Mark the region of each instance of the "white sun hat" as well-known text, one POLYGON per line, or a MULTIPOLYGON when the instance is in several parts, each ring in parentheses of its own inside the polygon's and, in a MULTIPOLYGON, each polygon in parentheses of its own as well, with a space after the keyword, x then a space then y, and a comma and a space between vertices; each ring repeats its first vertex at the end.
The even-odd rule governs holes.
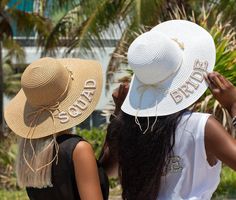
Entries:
POLYGON ((121 108, 126 113, 130 115, 139 117, 158 116, 162 116, 175 113, 188 107, 198 100, 206 90, 208 86, 204 79, 204 74, 213 71, 215 63, 216 52, 214 42, 212 37, 205 29, 194 23, 184 20, 170 20, 158 25, 151 30, 137 37, 130 46, 128 52, 128 62, 134 73, 127 96, 121 108))

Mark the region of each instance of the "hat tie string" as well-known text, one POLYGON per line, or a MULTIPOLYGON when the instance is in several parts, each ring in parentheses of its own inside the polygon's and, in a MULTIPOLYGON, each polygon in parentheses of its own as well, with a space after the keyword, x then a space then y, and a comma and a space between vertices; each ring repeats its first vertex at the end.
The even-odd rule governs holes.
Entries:
POLYGON ((184 43, 179 41, 177 38, 172 38, 173 41, 177 43, 181 50, 184 50, 185 48, 184 43))
POLYGON ((60 112, 60 103, 59 99, 63 96, 65 95, 68 90, 70 83, 71 80, 74 80, 73 73, 72 71, 67 68, 69 76, 66 86, 65 90, 63 92, 57 99, 55 104, 53 105, 39 106, 37 110, 30 112, 27 116, 27 118, 32 117, 33 117, 32 121, 30 123, 30 128, 27 134, 27 138, 29 137, 29 140, 33 155, 31 159, 31 164, 32 162, 32 160, 37 157, 35 150, 32 143, 32 138, 35 132, 35 130, 37 126, 38 121, 42 113, 46 111, 49 113, 51 118, 53 122, 53 137, 52 141, 40 152, 43 152, 49 148, 50 146, 54 144, 56 152, 55 155, 51 161, 42 166, 37 168, 38 169, 34 169, 32 165, 30 164, 25 155, 26 144, 27 140, 26 137, 24 141, 23 153, 23 157, 28 167, 34 172, 40 171, 42 169, 48 166, 54 162, 55 159, 56 161, 56 165, 58 162, 58 158, 59 146, 56 140, 55 132, 56 134, 55 119, 54 112, 56 111, 60 112))
MULTIPOLYGON (((157 93, 157 90, 160 90, 164 92, 165 95, 168 91, 161 87, 160 86, 159 84, 142 84, 144 85, 140 85, 137 89, 137 90, 141 90, 140 92, 141 94, 139 98, 138 108, 135 115, 135 122, 139 127, 141 132, 142 130, 144 135, 148 130, 150 125, 150 121, 148 116, 147 118, 147 126, 145 130, 143 131, 140 123, 138 119, 138 115, 142 101, 144 93, 147 89, 153 88, 156 93, 157 93)), ((158 117, 157 114, 157 110, 158 104, 156 99, 155 104, 155 119, 151 127, 151 131, 153 131, 154 125, 156 124, 157 118, 158 117)), ((157 97, 157 94, 156 95, 157 97)))
POLYGON ((31 122, 30 125, 31 127, 27 135, 27 137, 30 136, 30 145, 33 152, 33 156, 31 160, 31 163, 33 159, 37 157, 35 150, 32 143, 32 138, 34 134, 35 130, 37 126, 37 123, 39 119, 41 114, 46 111, 49 112, 53 122, 53 138, 51 142, 47 145, 48 146, 41 151, 43 152, 49 148, 50 146, 54 144, 55 146, 56 153, 52 160, 48 163, 36 169, 34 169, 27 159, 25 155, 25 148, 27 140, 25 138, 24 143, 23 157, 28 167, 34 172, 35 172, 39 171, 45 167, 49 166, 55 159, 56 161, 56 165, 58 162, 58 158, 59 146, 57 142, 56 143, 55 128, 55 118, 53 114, 55 111, 59 111, 59 108, 60 102, 58 102, 54 105, 48 106, 41 106, 39 109, 28 114, 28 117, 32 116, 34 117, 31 122))
MULTIPOLYGON (((171 73, 166 77, 157 83, 155 84, 143 84, 137 87, 137 90, 141 90, 140 92, 141 94, 139 98, 138 108, 135 115, 135 122, 139 127, 141 132, 142 130, 142 128, 140 123, 138 119, 138 115, 140 108, 142 100, 144 93, 147 89, 153 88, 156 93, 156 97, 157 95, 157 90, 160 90, 164 92, 164 95, 167 95, 169 91, 169 89, 165 89, 162 87, 160 87, 162 82, 166 81, 167 79, 176 73, 179 69, 183 62, 183 58, 182 58, 177 68, 171 73)), ((156 99, 155 106, 155 119, 151 127, 151 130, 152 132, 157 121, 157 110, 158 104, 156 99)), ((149 117, 147 117, 147 128, 144 130, 143 134, 144 134, 148 131, 149 127, 149 117)), ((177 41, 175 40, 174 40, 175 42, 177 41)))

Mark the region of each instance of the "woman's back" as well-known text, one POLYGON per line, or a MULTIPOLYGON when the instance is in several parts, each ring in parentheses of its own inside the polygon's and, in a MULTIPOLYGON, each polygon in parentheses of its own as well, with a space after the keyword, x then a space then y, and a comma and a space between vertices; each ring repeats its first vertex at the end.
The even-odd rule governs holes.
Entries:
POLYGON ((177 127, 175 137, 175 145, 173 149, 174 155, 170 159, 168 168, 165 176, 162 177, 161 184, 161 188, 159 194, 158 199, 162 200, 163 199, 173 200, 178 199, 192 199, 196 200, 209 199, 211 198, 212 194, 216 189, 220 179, 221 162, 217 160, 217 164, 211 167, 208 163, 205 148, 204 135, 205 137, 205 125, 210 115, 201 113, 194 113, 186 112, 182 117, 177 127))
MULTIPOLYGON (((52 181, 53 187, 41 188, 42 189, 34 188, 27 188, 27 192, 30 198, 30 199, 39 200, 43 199, 46 200, 59 200, 63 199, 70 200, 79 200, 80 196, 78 191, 76 182, 75 175, 73 160, 72 155, 75 148, 78 143, 84 140, 80 136, 76 135, 68 134, 64 134, 57 137, 57 141, 59 145, 58 159, 58 163, 53 162, 52 167, 52 181)), ((108 199, 109 188, 108 187, 109 183, 106 175, 102 168, 99 168, 99 172, 101 187, 104 199, 108 199)))
POLYGON ((82 138, 79 137, 75 135, 68 134, 64 134, 57 137, 57 141, 59 145, 58 160, 58 164, 55 163, 57 162, 53 162, 52 167, 52 181, 53 187, 49 187, 41 189, 35 188, 27 188, 27 192, 31 200, 32 199, 39 200, 43 199, 47 200, 48 199, 55 199, 53 200, 66 199, 71 200, 80 199, 76 183, 74 169, 73 165, 72 154, 74 149, 77 144, 82 138))
POLYGON ((68 200, 79 199, 95 199, 99 200, 106 199, 102 195, 96 161, 93 150, 90 144, 84 141, 79 142, 78 138, 69 137, 61 140, 61 134, 70 133, 70 129, 84 121, 90 115, 97 105, 102 88, 102 68, 98 62, 73 58, 56 59, 47 57, 35 61, 28 66, 22 75, 21 84, 22 88, 6 107, 5 112, 5 118, 8 125, 14 133, 20 136, 16 170, 17 174, 17 180, 20 187, 27 187, 29 196, 31 200, 44 199, 64 199, 68 200), (58 141, 55 139, 59 136, 58 141))

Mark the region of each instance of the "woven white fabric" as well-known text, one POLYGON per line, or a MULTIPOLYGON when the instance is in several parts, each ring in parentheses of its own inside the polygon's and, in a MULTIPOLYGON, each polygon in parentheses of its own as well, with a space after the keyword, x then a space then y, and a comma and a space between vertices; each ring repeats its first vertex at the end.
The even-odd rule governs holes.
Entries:
POLYGON ((220 181, 221 161, 218 160, 216 165, 211 167, 208 163, 206 155, 204 139, 205 131, 205 125, 207 120, 210 115, 201 113, 186 113, 183 117, 178 126, 176 130, 176 142, 174 148, 174 156, 170 163, 169 168, 169 172, 167 172, 166 176, 163 176, 161 183, 161 187, 159 195, 158 200, 210 200, 213 193, 216 189, 220 181))
POLYGON ((212 71, 214 67, 216 54, 214 42, 212 37, 206 30, 194 23, 184 20, 170 20, 158 25, 151 30, 141 35, 134 40, 130 46, 128 52, 128 62, 134 73, 127 96, 121 108, 124 112, 133 116, 143 117, 152 116, 160 116, 172 114, 188 107, 198 100, 206 90, 208 86, 204 79, 205 74, 212 71))

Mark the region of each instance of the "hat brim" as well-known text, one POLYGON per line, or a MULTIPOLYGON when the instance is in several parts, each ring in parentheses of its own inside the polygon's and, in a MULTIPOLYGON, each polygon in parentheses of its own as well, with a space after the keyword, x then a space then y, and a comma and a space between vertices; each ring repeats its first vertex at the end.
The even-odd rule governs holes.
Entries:
POLYGON ((198 100, 206 90, 208 86, 203 77, 201 77, 200 73, 204 74, 213 70, 215 63, 216 56, 215 45, 211 35, 206 30, 194 23, 183 20, 172 20, 159 24, 150 31, 156 31, 164 33, 167 36, 172 39, 176 39, 180 42, 184 44, 183 59, 181 66, 177 72, 158 85, 156 86, 145 87, 143 91, 143 83, 137 79, 135 75, 133 77, 130 85, 130 89, 124 102, 121 108, 124 112, 130 115, 142 117, 153 116, 162 116, 175 113, 188 107, 198 100), (205 71, 198 70, 198 81, 192 78, 193 73, 195 69, 193 69, 198 60, 202 65, 206 64, 207 66, 205 71), (184 90, 188 81, 192 81, 192 85, 187 85, 191 88, 184 92, 184 90))
POLYGON ((31 138, 33 139, 45 137, 53 134, 70 128, 83 122, 94 110, 99 100, 101 94, 102 88, 102 69, 100 63, 96 61, 70 58, 64 59, 57 59, 62 65, 72 72, 73 76, 73 81, 72 79, 66 95, 64 99, 60 101, 59 108, 59 112, 64 112, 68 119, 66 123, 59 119, 57 110, 52 113, 54 117, 49 112, 45 110, 39 117, 36 124, 31 124, 32 120, 31 114, 35 112, 38 108, 33 108, 27 101, 26 97, 22 89, 19 92, 8 104, 5 109, 5 119, 8 125, 12 130, 16 134, 24 138, 31 138), (68 114, 68 108, 76 103, 79 98, 84 98, 84 100, 87 104, 86 108, 82 110, 79 110, 80 114, 74 117, 68 114), (91 101, 81 96, 82 93, 85 88, 84 87, 86 81, 91 79, 95 81, 96 86, 91 93, 91 101))

